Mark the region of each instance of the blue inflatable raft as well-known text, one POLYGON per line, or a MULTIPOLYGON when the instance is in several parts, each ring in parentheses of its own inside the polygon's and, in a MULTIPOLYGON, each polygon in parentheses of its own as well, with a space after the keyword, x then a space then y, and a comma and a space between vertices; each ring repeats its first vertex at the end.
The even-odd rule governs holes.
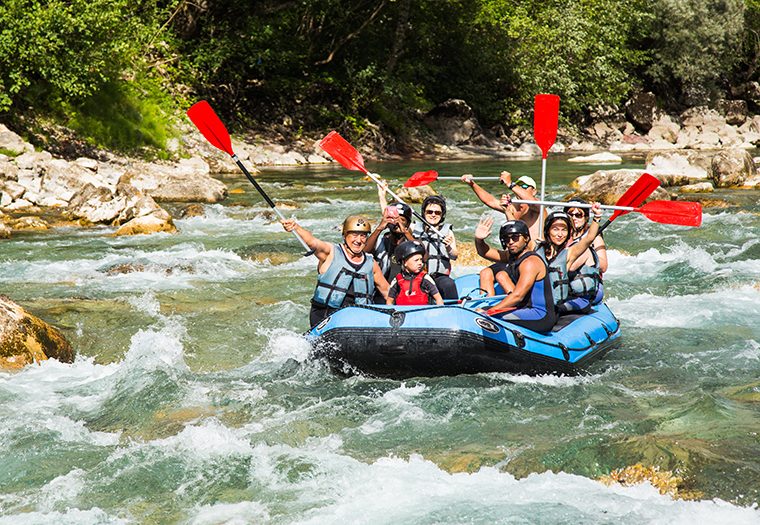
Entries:
POLYGON ((479 294, 478 275, 466 275, 456 280, 461 300, 460 304, 441 306, 389 306, 377 305, 348 307, 338 311, 308 332, 307 336, 313 340, 313 357, 326 359, 335 371, 349 375, 359 373, 374 376, 400 378, 419 376, 434 376, 494 372, 537 374, 549 373, 574 375, 582 371, 620 342, 620 323, 605 304, 596 305, 589 314, 563 316, 550 333, 539 333, 475 312, 476 308, 486 308, 498 302, 499 298, 470 297, 479 294))

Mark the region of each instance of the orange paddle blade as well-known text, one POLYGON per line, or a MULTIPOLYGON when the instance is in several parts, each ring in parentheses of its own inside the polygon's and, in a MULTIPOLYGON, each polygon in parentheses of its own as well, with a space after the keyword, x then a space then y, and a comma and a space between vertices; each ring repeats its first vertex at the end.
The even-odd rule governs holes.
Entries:
MULTIPOLYGON (((637 208, 642 205, 647 198, 660 186, 660 181, 655 177, 645 172, 620 198, 615 205, 620 206, 624 206, 637 208)), ((610 218, 610 221, 629 212, 620 210, 616 210, 610 218)))

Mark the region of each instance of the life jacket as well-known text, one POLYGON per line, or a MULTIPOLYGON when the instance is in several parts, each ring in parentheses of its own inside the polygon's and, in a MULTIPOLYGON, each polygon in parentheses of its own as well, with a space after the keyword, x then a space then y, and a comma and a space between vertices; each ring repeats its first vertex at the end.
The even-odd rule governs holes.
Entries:
POLYGON ((411 279, 406 278, 401 272, 396 276, 396 280, 399 287, 399 292, 395 300, 396 305, 425 305, 429 304, 430 299, 429 295, 422 291, 421 284, 427 272, 422 271, 411 279))
POLYGON ((570 294, 570 281, 568 276, 567 263, 567 248, 562 249, 550 262, 547 258, 544 244, 535 251, 544 261, 547 264, 553 299, 555 307, 567 300, 570 294))
POLYGON ((450 275, 452 267, 451 260, 452 260, 442 239, 452 232, 452 227, 448 224, 444 224, 438 227, 437 226, 440 236, 423 224, 419 223, 415 223, 412 230, 412 234, 415 238, 423 243, 428 253, 427 270, 428 274, 439 274, 450 275))
POLYGON ((377 262, 384 276, 388 280, 390 280, 392 274, 400 272, 400 266, 392 261, 392 256, 395 246, 391 246, 391 236, 390 232, 386 232, 383 236, 378 239, 377 244, 372 254, 377 262))
POLYGON ((372 255, 364 254, 364 262, 359 266, 352 264, 346 257, 341 245, 333 244, 333 259, 329 267, 323 274, 319 275, 312 302, 319 305, 334 308, 343 308, 348 291, 353 291, 353 304, 370 304, 374 289, 374 278, 373 271, 374 259, 372 255))
POLYGON ((585 264, 577 270, 569 272, 570 284, 570 297, 579 297, 594 298, 603 281, 601 271, 599 267, 599 259, 597 254, 593 247, 589 247, 594 263, 591 265, 585 264))

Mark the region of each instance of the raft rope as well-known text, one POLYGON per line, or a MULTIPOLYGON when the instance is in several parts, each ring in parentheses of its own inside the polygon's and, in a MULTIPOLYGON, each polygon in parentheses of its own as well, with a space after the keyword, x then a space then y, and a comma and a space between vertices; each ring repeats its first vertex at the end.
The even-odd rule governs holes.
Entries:
MULTIPOLYGON (((503 325, 499 322, 499 326, 512 335, 516 342, 522 341, 520 348, 524 348, 524 340, 530 340, 551 347, 557 348, 562 352, 565 359, 569 361, 569 352, 582 352, 588 350, 598 343, 594 341, 587 333, 586 336, 590 344, 582 348, 569 348, 565 345, 561 343, 552 343, 532 337, 521 332, 503 325)), ((372 305, 351 305, 353 306, 387 314, 391 317, 401 314, 415 313, 435 309, 439 305, 430 305, 402 311, 391 308, 383 308, 372 305)), ((608 338, 618 330, 620 326, 619 320, 612 314, 617 324, 614 329, 610 329, 605 323, 601 323, 602 327, 608 335, 608 338)), ((491 317, 482 313, 456 305, 451 305, 473 313, 493 323, 493 321, 491 317)))

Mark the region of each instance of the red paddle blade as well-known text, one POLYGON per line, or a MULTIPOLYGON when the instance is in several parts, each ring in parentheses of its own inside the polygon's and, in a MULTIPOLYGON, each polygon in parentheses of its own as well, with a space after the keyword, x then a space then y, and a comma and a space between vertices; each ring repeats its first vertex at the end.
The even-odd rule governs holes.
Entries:
POLYGON ((634 211, 643 213, 646 217, 655 222, 667 224, 697 227, 701 225, 702 219, 702 209, 701 204, 697 202, 679 201, 652 201, 634 211))
MULTIPOLYGON (((616 206, 624 206, 637 208, 642 205, 645 201, 660 185, 660 181, 655 177, 647 173, 644 173, 620 198, 616 203, 616 206)), ((629 212, 621 210, 616 210, 610 218, 610 221, 629 212)))
POLYGON ((558 126, 559 104, 560 100, 559 96, 550 94, 539 94, 535 96, 534 109, 534 138, 536 143, 542 151, 543 158, 547 158, 548 152, 556 140, 558 126))
POLYGON ((357 171, 368 172, 364 165, 364 161, 360 153, 340 135, 336 131, 332 131, 320 141, 319 145, 323 150, 329 154, 346 169, 357 171))
POLYGON ((188 109, 187 114, 190 119, 207 140, 215 147, 227 153, 231 156, 234 154, 231 144, 231 138, 225 126, 211 107, 207 101, 199 101, 188 109))
POLYGON ((414 187, 426 185, 436 180, 439 175, 437 171, 433 170, 429 170, 427 171, 414 173, 404 184, 404 187, 414 187))

